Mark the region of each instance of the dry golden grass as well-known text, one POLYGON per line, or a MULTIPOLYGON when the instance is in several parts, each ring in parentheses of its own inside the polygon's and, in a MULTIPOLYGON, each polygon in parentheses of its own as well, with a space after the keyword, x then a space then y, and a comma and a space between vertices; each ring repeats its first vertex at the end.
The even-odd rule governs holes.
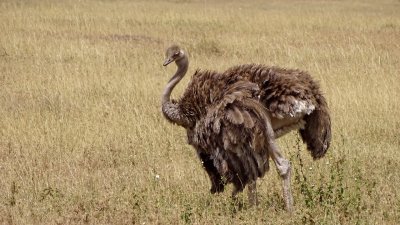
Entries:
MULTIPOLYGON (((400 220, 400 118, 400 2, 392 0, 350 1, 132 1, 24 1, 2 0, 0 7, 0 224, 279 224, 397 224, 400 220), (184 129, 168 124, 160 112, 160 96, 164 85, 175 70, 174 65, 165 69, 161 66, 165 48, 172 43, 179 43, 189 51, 191 63, 189 74, 197 68, 224 70, 233 65, 253 62, 308 70, 320 82, 331 108, 334 135, 331 148, 324 159, 313 162, 303 145, 296 145, 297 134, 293 133, 278 141, 282 149, 292 160, 294 172, 292 181, 296 211, 290 218, 284 211, 279 178, 274 168, 258 183, 261 205, 237 211, 230 201, 229 191, 217 196, 209 194, 209 181, 192 148, 187 144, 184 129)), ((188 75, 173 94, 179 97, 188 81, 188 75)))

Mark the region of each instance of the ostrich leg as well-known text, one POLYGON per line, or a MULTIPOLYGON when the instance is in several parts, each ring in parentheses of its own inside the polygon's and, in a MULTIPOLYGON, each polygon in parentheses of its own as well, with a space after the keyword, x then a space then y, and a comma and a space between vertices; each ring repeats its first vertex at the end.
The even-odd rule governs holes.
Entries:
POLYGON ((199 150, 197 150, 199 158, 200 158, 207 173, 210 179, 211 183, 211 187, 210 192, 213 194, 221 192, 225 191, 224 190, 224 186, 225 184, 221 178, 221 176, 218 171, 213 164, 213 160, 209 157, 211 156, 204 153, 203 153, 199 150))
POLYGON ((285 203, 285 207, 288 212, 292 212, 293 210, 293 198, 291 192, 290 184, 291 176, 291 168, 289 160, 285 159, 282 155, 276 143, 274 131, 272 127, 271 120, 270 121, 271 116, 269 114, 267 122, 266 123, 266 127, 268 138, 268 147, 269 153, 276 166, 280 176, 281 176, 283 184, 283 196, 285 203))
POLYGON ((291 168, 289 160, 285 159, 281 154, 277 146, 273 140, 271 144, 270 142, 270 154, 273 160, 282 179, 283 185, 283 196, 285 203, 286 210, 289 212, 293 212, 293 198, 291 192, 290 182, 291 178, 291 168))
POLYGON ((257 193, 256 186, 256 181, 252 181, 252 182, 248 184, 248 199, 250 206, 258 205, 257 193))

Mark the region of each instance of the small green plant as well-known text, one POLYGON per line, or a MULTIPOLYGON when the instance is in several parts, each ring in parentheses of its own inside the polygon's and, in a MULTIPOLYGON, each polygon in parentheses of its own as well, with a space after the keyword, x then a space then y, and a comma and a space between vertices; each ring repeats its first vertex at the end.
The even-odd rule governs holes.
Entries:
POLYGON ((185 208, 181 213, 181 217, 180 215, 182 222, 183 220, 185 224, 192 224, 193 209, 192 208, 190 204, 185 204, 185 208))
MULTIPOLYGON (((337 158, 332 160, 334 162, 325 164, 329 167, 328 173, 315 174, 315 171, 304 169, 309 167, 305 164, 298 151, 296 159, 291 161, 297 162, 294 167, 294 174, 295 184, 300 191, 302 201, 300 204, 306 208, 305 213, 302 218, 302 222, 308 224, 314 224, 320 221, 316 217, 316 211, 321 211, 325 216, 329 216, 346 221, 350 220, 357 224, 361 223, 360 217, 363 207, 363 193, 371 193, 374 189, 376 182, 364 178, 357 162, 352 162, 351 170, 344 154, 337 158), (347 169, 352 173, 346 174, 347 169), (350 181, 355 181, 350 183, 348 177, 351 177, 350 181), (313 184, 318 182, 318 186, 313 184)), ((296 143, 297 149, 300 150, 299 138, 296 143)))
POLYGON ((40 194, 39 201, 41 202, 48 198, 58 198, 63 196, 59 189, 50 187, 46 187, 48 188, 43 189, 40 194))
POLYGON ((16 203, 16 198, 15 196, 17 192, 17 187, 15 181, 13 181, 11 185, 11 186, 10 190, 11 194, 9 201, 9 205, 12 206, 14 206, 16 203))

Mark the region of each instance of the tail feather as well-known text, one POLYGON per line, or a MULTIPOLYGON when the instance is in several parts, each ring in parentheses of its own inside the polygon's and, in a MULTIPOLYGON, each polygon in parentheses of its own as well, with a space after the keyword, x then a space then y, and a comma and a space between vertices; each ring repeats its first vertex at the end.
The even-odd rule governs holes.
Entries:
POLYGON ((324 156, 328 149, 330 145, 331 139, 331 123, 327 105, 326 101, 321 94, 318 99, 319 106, 309 115, 306 115, 304 119, 306 123, 304 129, 300 129, 300 133, 303 141, 307 144, 307 148, 311 154, 314 159, 318 159, 324 156))

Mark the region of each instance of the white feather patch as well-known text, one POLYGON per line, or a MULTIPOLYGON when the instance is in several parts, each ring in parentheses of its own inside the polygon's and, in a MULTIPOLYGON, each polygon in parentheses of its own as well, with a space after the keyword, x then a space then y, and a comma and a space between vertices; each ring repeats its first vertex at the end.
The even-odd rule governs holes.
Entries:
POLYGON ((298 115, 305 114, 309 115, 310 114, 315 110, 315 106, 313 104, 309 104, 307 101, 303 101, 295 100, 293 105, 293 109, 291 113, 290 111, 290 116, 293 117, 297 117, 298 115))

